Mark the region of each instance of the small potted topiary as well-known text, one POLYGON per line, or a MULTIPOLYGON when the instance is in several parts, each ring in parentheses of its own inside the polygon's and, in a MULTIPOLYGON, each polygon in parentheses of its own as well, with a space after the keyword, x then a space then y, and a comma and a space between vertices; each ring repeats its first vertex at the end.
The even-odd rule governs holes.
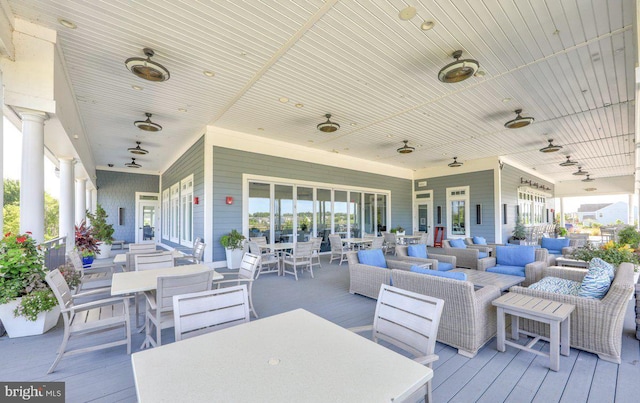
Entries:
POLYGON ((226 253, 227 267, 230 269, 235 269, 239 268, 241 263, 244 251, 244 243, 245 237, 240 233, 234 229, 230 233, 223 235, 220 239, 220 243, 225 249, 226 253))
POLYGON ((95 257, 99 250, 98 248, 97 241, 93 235, 93 229, 87 226, 86 220, 82 220, 80 224, 75 226, 75 246, 77 250, 81 255, 84 267, 90 267, 95 257))
POLYGON ((526 239, 526 231, 525 227, 522 222, 520 216, 517 216, 515 227, 513 231, 512 236, 509 238, 508 243, 515 244, 524 244, 526 239))
POLYGON ((87 211, 87 216, 90 221, 94 236, 98 242, 98 246, 99 250, 97 254, 97 258, 109 258, 111 250, 113 238, 114 229, 112 224, 107 223, 108 215, 101 205, 97 204, 95 215, 87 211))

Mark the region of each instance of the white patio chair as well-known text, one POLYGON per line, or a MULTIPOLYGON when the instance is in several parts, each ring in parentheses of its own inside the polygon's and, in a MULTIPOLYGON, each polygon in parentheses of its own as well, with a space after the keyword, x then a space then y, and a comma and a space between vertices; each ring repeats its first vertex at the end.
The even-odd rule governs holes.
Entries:
POLYGON ((343 261, 347 261, 347 254, 351 249, 348 247, 343 245, 342 239, 338 234, 329 235, 329 239, 331 250, 330 263, 336 259, 340 259, 339 265, 341 265, 343 261))
POLYGON ((80 292, 82 288, 87 288, 106 287, 111 285, 113 272, 115 267, 113 264, 93 266, 89 268, 84 268, 82 261, 82 259, 76 250, 71 250, 68 255, 68 258, 74 269, 81 274, 80 283, 75 290, 76 294, 80 292))
POLYGON ((236 286, 182 295, 173 295, 173 301, 175 340, 176 341, 223 329, 250 321, 250 312, 247 288, 245 284, 236 286))
POLYGON ((138 254, 146 254, 161 253, 164 251, 158 251, 154 243, 147 243, 143 244, 129 244, 129 252, 126 253, 126 263, 124 267, 123 265, 123 270, 127 271, 131 271, 135 270, 135 256, 138 254))
POLYGON ((249 240, 250 242, 254 242, 258 244, 259 245, 266 245, 267 243, 266 237, 262 236, 258 237, 250 237, 249 240))
POLYGON ((60 307, 64 323, 64 332, 63 339, 55 360, 47 373, 53 372, 57 365, 64 356, 78 354, 121 345, 127 345, 127 354, 131 354, 131 335, 128 297, 114 297, 96 300, 76 305, 74 299, 93 295, 97 292, 105 292, 102 290, 98 290, 72 295, 67 283, 59 270, 55 269, 46 274, 45 280, 54 293, 60 307), (92 341, 99 340, 102 344, 83 347, 67 351, 67 345, 71 336, 78 336, 89 335, 92 341), (101 337, 95 338, 95 333, 110 330, 120 327, 124 327, 124 338, 116 341, 108 341, 101 337))
POLYGON ((210 290, 212 285, 213 270, 209 270, 204 272, 198 273, 179 275, 163 276, 159 276, 157 282, 157 287, 155 292, 145 292, 146 302, 145 339, 141 348, 160 346, 162 344, 161 335, 162 329, 169 328, 174 325, 173 312, 173 296, 210 290), (152 335, 152 324, 155 329, 156 336, 154 341, 152 335))
POLYGON ((371 237, 371 242, 369 247, 367 248, 370 249, 382 249, 383 247, 384 241, 384 237, 371 237))
POLYGON ((221 284, 235 283, 235 285, 241 285, 241 283, 245 283, 247 285, 250 310, 253 314, 255 318, 259 318, 255 310, 252 299, 252 289, 258 268, 260 266, 261 256, 250 253, 244 253, 242 261, 237 273, 223 273, 225 277, 229 275, 237 276, 236 278, 217 281, 213 284, 217 286, 216 288, 221 288, 221 284))
POLYGON ((183 253, 185 254, 176 260, 181 263, 186 261, 186 264, 198 264, 202 262, 202 258, 206 245, 205 243, 199 241, 194 244, 193 250, 189 253, 183 253))
POLYGON ((175 266, 174 260, 172 252, 169 251, 165 252, 150 254, 141 254, 135 255, 135 271, 140 271, 164 268, 171 267, 175 266))
POLYGON ((313 237, 309 240, 312 242, 312 254, 311 258, 312 262, 312 265, 316 265, 320 267, 321 268, 322 267, 320 259, 320 253, 322 242, 322 237, 313 237), (313 258, 317 258, 317 263, 313 263, 313 258))
POLYGON ((313 242, 298 242, 292 252, 285 252, 282 263, 283 265, 283 274, 293 274, 298 281, 297 270, 300 267, 302 271, 306 268, 310 271, 311 277, 314 278, 311 258, 313 247, 313 242), (291 267, 292 271, 287 271, 287 265, 291 267))
MULTIPOLYGON (((444 304, 444 300, 383 284, 380 289, 375 311, 373 325, 348 329, 357 332, 372 331, 372 341, 377 343, 381 339, 418 357, 413 360, 419 363, 431 367, 433 362, 437 360, 438 356, 434 354, 439 323, 444 304)), ((432 402, 432 396, 431 381, 427 386, 426 402, 432 402)))
POLYGON ((383 233, 384 241, 384 251, 386 255, 389 251, 393 251, 395 254, 395 248, 397 244, 397 237, 395 233, 385 232, 383 233))
POLYGON ((261 256, 260 263, 256 276, 256 280, 263 273, 279 273, 280 269, 280 260, 279 256, 275 253, 263 250, 259 246, 256 242, 251 241, 249 244, 249 252, 254 255, 261 256), (273 265, 276 268, 272 268, 273 265), (266 266, 267 270, 264 270, 266 266))

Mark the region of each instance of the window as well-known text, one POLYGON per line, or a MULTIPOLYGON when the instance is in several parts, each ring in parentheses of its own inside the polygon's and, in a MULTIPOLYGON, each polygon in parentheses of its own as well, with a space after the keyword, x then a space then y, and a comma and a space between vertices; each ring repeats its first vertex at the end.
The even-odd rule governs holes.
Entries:
POLYGON ((171 222, 170 218, 171 214, 170 203, 170 189, 168 188, 163 191, 162 196, 162 238, 168 240, 170 237, 170 222, 171 222))
POLYGON ((181 180, 180 185, 180 201, 181 217, 180 221, 181 225, 180 234, 180 243, 185 246, 193 247, 193 174, 181 180))
POLYGON ((179 196, 180 188, 180 184, 177 183, 170 187, 171 220, 170 231, 170 241, 172 242, 179 243, 179 227, 180 205, 180 200, 179 196))
POLYGON ((544 223, 547 219, 546 215, 544 214, 546 209, 546 195, 529 188, 520 188, 518 191, 518 205, 520 217, 523 224, 527 225, 544 223))
POLYGON ((447 188, 447 217, 449 222, 447 223, 447 236, 453 238, 468 237, 469 236, 469 186, 453 188, 447 188))

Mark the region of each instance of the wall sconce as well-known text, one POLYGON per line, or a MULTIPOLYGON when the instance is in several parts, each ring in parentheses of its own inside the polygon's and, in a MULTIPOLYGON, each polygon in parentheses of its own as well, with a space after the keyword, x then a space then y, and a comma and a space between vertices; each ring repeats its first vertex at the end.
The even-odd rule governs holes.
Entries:
POLYGON ((229 196, 227 196, 226 199, 226 204, 228 205, 232 205, 233 203, 233 197, 229 196))

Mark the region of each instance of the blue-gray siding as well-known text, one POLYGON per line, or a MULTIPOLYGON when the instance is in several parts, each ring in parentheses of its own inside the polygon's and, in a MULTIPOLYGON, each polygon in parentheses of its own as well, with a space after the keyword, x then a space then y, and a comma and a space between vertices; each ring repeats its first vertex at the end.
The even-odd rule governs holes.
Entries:
MULTIPOLYGON (((162 191, 169 188, 183 179, 193 174, 194 185, 193 196, 199 198, 199 200, 204 202, 204 135, 195 143, 174 163, 162 174, 162 191)), ((204 203, 201 202, 197 205, 193 205, 193 238, 201 237, 204 242, 208 243, 204 235, 204 203)), ((162 243, 175 247, 179 246, 168 239, 162 238, 162 243)))
POLYGON ((275 157, 219 147, 213 147, 213 239, 213 261, 225 260, 225 251, 219 244, 220 237, 232 229, 242 230, 242 174, 251 174, 324 183, 389 190, 391 194, 391 221, 394 226, 402 226, 406 228, 412 228, 411 180, 334 167, 301 161, 275 157), (232 205, 226 205, 225 196, 232 196, 235 200, 232 205))
POLYGON ((96 170, 98 190, 97 195, 97 201, 105 210, 108 215, 107 222, 113 224, 114 228, 114 238, 128 242, 135 242, 135 192, 151 192, 155 193, 159 192, 159 175, 140 174, 119 172, 100 170, 96 170), (118 220, 118 208, 124 208, 124 225, 119 225, 118 220))
MULTIPOLYGON (((551 188, 547 193, 554 194, 554 184, 543 180, 536 176, 532 175, 512 166, 505 164, 501 172, 501 192, 502 204, 507 204, 507 224, 503 224, 502 229, 503 242, 507 242, 515 227, 516 217, 516 212, 518 204, 518 188, 525 185, 521 184, 521 177, 525 180, 533 180, 533 181, 551 188)), ((550 199, 547 199, 547 208, 552 208, 552 203, 550 199)), ((500 211, 504 211, 502 205, 500 211)))
POLYGON ((495 237, 495 212, 493 207, 495 202, 494 191, 494 175, 493 170, 487 170, 475 172, 429 178, 417 179, 413 182, 415 191, 433 190, 433 211, 434 222, 432 225, 432 232, 435 226, 445 226, 449 225, 447 216, 446 195, 446 189, 451 187, 470 186, 469 193, 470 232, 471 236, 481 236, 486 238, 488 242, 493 242, 495 237), (482 223, 478 225, 476 219, 476 205, 481 204, 482 223), (438 206, 441 206, 442 216, 442 222, 438 225, 436 216, 438 206), (427 188, 418 188, 418 182, 427 180, 427 188))

